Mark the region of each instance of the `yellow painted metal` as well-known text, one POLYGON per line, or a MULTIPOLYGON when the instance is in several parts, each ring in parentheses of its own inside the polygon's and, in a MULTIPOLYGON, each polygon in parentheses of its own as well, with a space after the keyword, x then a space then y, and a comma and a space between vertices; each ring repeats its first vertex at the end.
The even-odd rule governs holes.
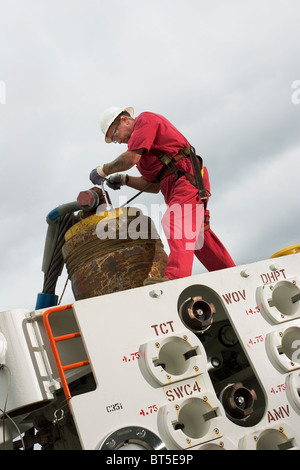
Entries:
POLYGON ((108 211, 107 211, 99 213, 99 215, 94 215, 81 220, 81 221, 75 224, 66 232, 65 237, 65 241, 68 241, 71 237, 91 226, 95 225, 105 218, 108 220, 112 218, 116 218, 125 213, 126 209, 117 209, 119 208, 108 211))
POLYGON ((95 296, 107 294, 142 286, 145 279, 149 277, 163 277, 167 263, 168 257, 164 250, 163 244, 151 219, 143 214, 140 209, 126 207, 122 209, 117 209, 102 213, 97 216, 91 216, 77 223, 66 233, 65 242, 62 251, 75 299, 79 300, 95 296), (112 231, 108 233, 106 228, 111 227, 112 231))
POLYGON ((282 249, 278 251, 271 255, 271 258, 274 258, 288 255, 293 254, 299 253, 300 251, 300 244, 296 244, 282 249))

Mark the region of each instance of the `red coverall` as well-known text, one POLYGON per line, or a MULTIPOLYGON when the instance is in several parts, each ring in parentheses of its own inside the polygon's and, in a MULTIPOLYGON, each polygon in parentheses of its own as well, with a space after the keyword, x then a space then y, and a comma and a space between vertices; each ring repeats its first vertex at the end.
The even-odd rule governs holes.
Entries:
MULTIPOLYGON (((171 174, 161 180, 160 187, 165 199, 168 209, 162 219, 162 225, 168 241, 170 252, 164 276, 170 279, 175 279, 190 276, 192 272, 194 253, 208 271, 212 271, 235 266, 233 261, 226 249, 211 229, 201 234, 203 227, 203 221, 204 209, 202 213, 202 220, 199 220, 197 209, 201 203, 198 190, 183 176, 177 179, 175 175, 171 174), (184 228, 192 223, 193 234, 184 228), (177 209, 172 211, 172 207, 177 209)), ((146 149, 137 165, 139 172, 146 181, 153 182, 163 165, 153 151, 158 151, 171 157, 178 155, 181 149, 190 145, 183 135, 164 117, 155 113, 143 112, 135 120, 134 128, 128 143, 128 150, 146 149)), ((176 163, 176 168, 194 174, 190 157, 186 157, 176 163)), ((205 187, 209 192, 210 188, 208 173, 204 167, 203 181, 205 187)), ((210 213, 206 210, 205 214, 210 213)))

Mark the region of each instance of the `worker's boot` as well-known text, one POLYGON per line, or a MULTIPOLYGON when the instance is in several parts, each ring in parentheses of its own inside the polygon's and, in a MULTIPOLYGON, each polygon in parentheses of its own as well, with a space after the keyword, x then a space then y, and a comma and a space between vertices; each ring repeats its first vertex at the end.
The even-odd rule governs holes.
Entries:
POLYGON ((162 282, 169 281, 170 279, 166 277, 161 278, 157 277, 148 277, 143 281, 143 285, 145 286, 162 282))

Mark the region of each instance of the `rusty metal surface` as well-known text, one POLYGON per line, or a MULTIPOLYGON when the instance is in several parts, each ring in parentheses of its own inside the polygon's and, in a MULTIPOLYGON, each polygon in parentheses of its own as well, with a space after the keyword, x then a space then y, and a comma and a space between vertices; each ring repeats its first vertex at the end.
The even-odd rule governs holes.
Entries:
POLYGON ((80 213, 80 217, 81 219, 89 217, 95 214, 98 206, 102 205, 106 206, 107 203, 111 205, 111 201, 109 195, 107 191, 103 192, 103 190, 97 187, 93 187, 92 189, 86 190, 80 192, 77 198, 77 202, 81 205, 83 209, 80 213))
MULTIPOLYGON (((77 230, 73 236, 67 238, 62 250, 75 299, 80 300, 91 297, 129 289, 142 286, 144 280, 148 277, 163 277, 168 257, 150 218, 139 214, 138 220, 142 223, 143 229, 140 234, 141 238, 135 240, 129 237, 124 240, 124 229, 128 231, 128 227, 137 220, 136 216, 129 216, 126 211, 122 213, 117 213, 113 221, 116 228, 116 239, 99 239, 99 223, 106 224, 105 219, 98 218, 100 222, 88 226, 84 225, 82 230, 77 230)), ((100 227, 102 234, 104 227, 100 227)))

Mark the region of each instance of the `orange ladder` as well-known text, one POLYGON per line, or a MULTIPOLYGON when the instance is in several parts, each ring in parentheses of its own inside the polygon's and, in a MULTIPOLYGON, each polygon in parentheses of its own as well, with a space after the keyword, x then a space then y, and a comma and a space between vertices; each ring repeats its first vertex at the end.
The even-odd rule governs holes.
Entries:
POLYGON ((65 371, 66 371, 84 366, 89 365, 91 361, 87 360, 65 365, 62 365, 61 359, 60 359, 56 344, 58 342, 67 340, 79 337, 81 337, 81 333, 79 332, 72 333, 54 337, 50 324, 49 320, 49 316, 53 313, 60 311, 67 310, 72 308, 72 304, 62 306, 58 306, 51 308, 44 312, 43 317, 43 321, 44 325, 57 368, 66 399, 69 402, 71 395, 68 384, 66 378, 65 371))

